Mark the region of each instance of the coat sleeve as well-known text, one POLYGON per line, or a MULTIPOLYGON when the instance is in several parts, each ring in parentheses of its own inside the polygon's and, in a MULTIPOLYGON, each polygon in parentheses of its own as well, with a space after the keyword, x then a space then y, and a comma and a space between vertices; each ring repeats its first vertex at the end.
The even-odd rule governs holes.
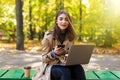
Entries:
POLYGON ((52 47, 51 42, 48 38, 44 37, 42 41, 42 61, 45 63, 49 63, 55 60, 56 59, 51 56, 52 47))

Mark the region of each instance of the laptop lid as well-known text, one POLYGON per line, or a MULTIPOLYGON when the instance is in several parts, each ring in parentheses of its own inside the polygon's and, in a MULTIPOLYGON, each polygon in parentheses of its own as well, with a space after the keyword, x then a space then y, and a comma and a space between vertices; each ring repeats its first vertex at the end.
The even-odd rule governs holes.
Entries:
POLYGON ((84 44, 80 44, 82 45, 72 45, 70 50, 68 54, 67 60, 65 65, 69 65, 82 64, 88 64, 90 60, 90 58, 94 48, 94 45, 92 44, 86 44, 88 45, 84 44))

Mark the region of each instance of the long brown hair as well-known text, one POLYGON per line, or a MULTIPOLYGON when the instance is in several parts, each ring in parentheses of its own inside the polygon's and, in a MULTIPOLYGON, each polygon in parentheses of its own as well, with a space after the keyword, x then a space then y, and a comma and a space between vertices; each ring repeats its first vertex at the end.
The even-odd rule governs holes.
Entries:
POLYGON ((59 10, 56 15, 55 20, 55 24, 53 32, 53 37, 58 40, 60 40, 60 35, 61 37, 60 33, 61 31, 56 22, 57 18, 62 14, 65 14, 67 16, 69 24, 66 30, 68 30, 66 32, 66 36, 69 41, 73 41, 76 37, 76 34, 74 28, 72 24, 72 20, 70 16, 67 12, 68 11, 63 10, 59 10))

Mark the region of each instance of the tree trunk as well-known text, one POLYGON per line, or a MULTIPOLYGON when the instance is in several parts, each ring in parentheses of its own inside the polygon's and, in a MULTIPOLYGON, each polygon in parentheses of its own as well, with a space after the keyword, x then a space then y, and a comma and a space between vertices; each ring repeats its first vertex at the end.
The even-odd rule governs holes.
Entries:
POLYGON ((55 4, 56 2, 56 12, 60 10, 64 9, 64 0, 59 0, 61 1, 57 0, 56 0, 55 4))
POLYGON ((64 0, 60 0, 60 10, 63 9, 64 9, 64 0))
POLYGON ((30 21, 29 28, 30 31, 29 38, 31 40, 35 39, 34 38, 34 31, 32 27, 32 9, 31 0, 29 0, 29 23, 30 21))
POLYGON ((80 0, 80 5, 79 9, 80 15, 80 25, 79 29, 80 31, 79 40, 82 41, 82 34, 81 36, 82 32, 82 0, 80 0))
POLYGON ((17 38, 16 42, 17 40, 16 45, 16 49, 19 50, 24 50, 24 39, 23 26, 23 21, 22 8, 23 4, 22 0, 16 0, 16 18, 17 24, 16 28, 17 34, 17 38))

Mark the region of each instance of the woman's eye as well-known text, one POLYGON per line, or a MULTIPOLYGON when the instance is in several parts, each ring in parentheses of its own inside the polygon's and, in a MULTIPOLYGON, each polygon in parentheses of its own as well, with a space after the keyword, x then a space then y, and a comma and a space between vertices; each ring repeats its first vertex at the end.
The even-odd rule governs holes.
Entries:
POLYGON ((65 20, 63 21, 68 21, 68 18, 64 18, 60 17, 59 19, 60 21, 65 20))
POLYGON ((67 17, 65 20, 66 21, 68 21, 67 17))
POLYGON ((60 18, 58 19, 62 21, 63 19, 64 18, 60 18))

